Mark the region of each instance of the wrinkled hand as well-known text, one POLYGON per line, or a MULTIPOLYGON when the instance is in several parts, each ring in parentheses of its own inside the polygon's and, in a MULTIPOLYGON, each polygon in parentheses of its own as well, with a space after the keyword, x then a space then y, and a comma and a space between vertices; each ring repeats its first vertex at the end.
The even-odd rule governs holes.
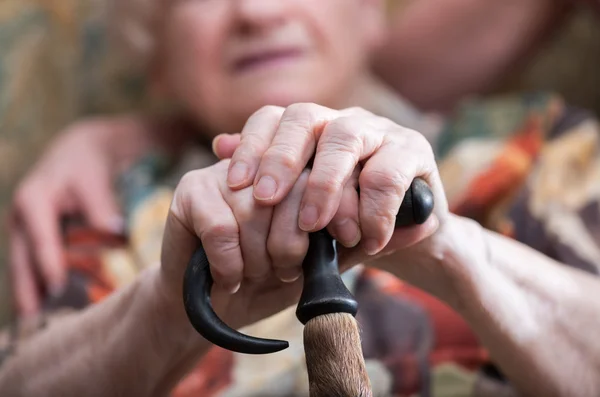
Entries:
MULTIPOLYGON (((66 280, 66 268, 63 255, 60 223, 63 215, 82 215, 92 228, 107 232, 121 233, 122 225, 120 210, 115 200, 112 185, 112 179, 117 165, 116 151, 125 152, 124 139, 113 139, 129 132, 132 123, 126 120, 99 119, 75 124, 60 135, 55 142, 19 185, 15 193, 9 218, 10 252, 9 262, 17 313, 21 316, 35 314, 39 309, 39 302, 42 294, 59 294, 66 280), (38 287, 38 276, 41 276, 42 292, 38 287)), ((129 153, 134 153, 145 145, 136 140, 139 147, 129 153)))
POLYGON ((167 220, 162 249, 161 270, 172 304, 178 309, 182 306, 182 279, 187 266, 200 238, 210 263, 214 282, 212 298, 212 306, 222 319, 235 328, 257 321, 281 310, 297 301, 302 287, 299 268, 308 248, 308 234, 300 229, 294 221, 299 211, 300 201, 309 173, 301 173, 288 195, 276 206, 259 206, 252 197, 253 188, 231 190, 226 183, 229 160, 224 160, 210 167, 190 172, 183 177, 177 187, 167 220))
POLYGON ((214 166, 187 174, 177 187, 168 220, 163 244, 162 271, 175 305, 181 306, 183 273, 200 238, 208 257, 214 281, 212 303, 219 316, 232 326, 237 327, 259 320, 298 301, 301 290, 301 264, 308 247, 308 233, 326 227, 342 244, 364 253, 343 261, 342 271, 368 257, 376 257, 393 237, 393 249, 414 245, 435 233, 447 217, 447 207, 431 147, 422 135, 360 109, 337 111, 314 105, 301 104, 285 108, 267 107, 255 113, 247 122, 241 134, 220 136, 215 139, 213 149, 223 160, 214 166), (436 202, 434 214, 425 224, 394 233, 395 218, 406 190, 416 176, 424 178, 432 188, 436 202), (314 154, 314 162, 310 170, 306 167, 314 154), (362 249, 358 247, 359 240, 365 240, 362 249), (360 186, 360 201, 357 191, 360 186))
POLYGON ((266 107, 251 116, 241 134, 217 136, 213 148, 220 158, 232 157, 227 181, 232 189, 242 189, 253 186, 255 200, 265 206, 277 205, 285 197, 299 176, 314 156, 306 190, 301 200, 301 210, 297 223, 302 230, 310 232, 326 227, 337 240, 346 247, 355 247, 360 241, 365 253, 372 256, 381 252, 394 236, 394 248, 400 248, 415 244, 433 234, 448 216, 448 207, 431 146, 421 134, 359 108, 354 108, 338 111, 311 104, 297 104, 287 108, 266 107), (394 233, 395 218, 407 189, 415 177, 425 178, 434 193, 435 207, 433 216, 423 225, 394 233), (360 187, 360 200, 356 188, 360 187))

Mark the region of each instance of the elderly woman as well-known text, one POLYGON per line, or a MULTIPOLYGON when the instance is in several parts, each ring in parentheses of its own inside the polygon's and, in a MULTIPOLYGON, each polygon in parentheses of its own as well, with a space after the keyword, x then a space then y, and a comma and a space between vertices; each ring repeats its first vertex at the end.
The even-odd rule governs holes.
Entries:
POLYGON ((271 356, 243 356, 213 347, 193 330, 182 307, 181 286, 184 269, 199 238, 206 249, 216 283, 213 304, 225 322, 248 333, 291 340, 291 346, 302 347, 302 328, 292 313, 301 288, 299 267, 307 247, 307 233, 327 226, 340 244, 345 281, 359 302, 364 351, 376 395, 436 394, 460 385, 464 395, 493 395, 594 396, 600 393, 600 346, 593 330, 600 325, 599 280, 595 277, 600 263, 597 228, 598 125, 586 115, 566 107, 554 96, 532 95, 513 101, 469 106, 444 124, 413 111, 373 79, 368 70, 369 51, 382 39, 383 5, 376 0, 321 0, 156 2, 153 46, 133 35, 151 62, 148 70, 157 89, 180 103, 184 117, 163 119, 135 117, 85 122, 62 136, 29 177, 16 202, 23 207, 39 198, 31 193, 51 180, 52 200, 38 201, 37 207, 54 206, 69 214, 88 188, 86 223, 70 217, 63 225, 63 243, 44 240, 54 221, 22 210, 12 225, 11 258, 24 313, 36 305, 27 300, 34 293, 27 241, 38 241, 35 259, 50 283, 42 317, 29 318, 9 344, 0 371, 0 393, 12 396, 55 395, 202 396, 305 395, 307 381, 301 347, 271 356), (415 176, 426 179, 434 192, 436 207, 431 219, 421 226, 394 233, 392 225, 406 187, 415 176), (120 223, 103 215, 117 212, 117 202, 102 193, 118 173, 117 195, 126 218, 120 223), (86 169, 96 176, 82 190, 78 182, 86 169), (490 122, 499 116, 512 115, 499 126, 490 122), (303 171, 312 155, 316 156, 311 172, 303 171))

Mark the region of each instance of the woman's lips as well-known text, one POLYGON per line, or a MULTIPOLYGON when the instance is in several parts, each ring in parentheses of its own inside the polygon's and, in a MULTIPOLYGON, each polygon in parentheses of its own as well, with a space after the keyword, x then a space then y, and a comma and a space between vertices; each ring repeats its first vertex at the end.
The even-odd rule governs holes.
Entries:
POLYGON ((234 70, 239 73, 269 67, 278 66, 301 56, 302 51, 298 49, 284 49, 278 50, 266 51, 242 57, 234 63, 234 70))

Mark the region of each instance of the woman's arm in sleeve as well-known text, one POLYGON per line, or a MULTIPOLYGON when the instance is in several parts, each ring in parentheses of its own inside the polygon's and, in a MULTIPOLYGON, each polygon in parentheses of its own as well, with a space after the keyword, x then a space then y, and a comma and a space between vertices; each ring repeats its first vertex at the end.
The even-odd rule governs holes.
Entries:
POLYGON ((187 320, 182 304, 178 305, 167 301, 158 276, 158 268, 145 271, 137 280, 127 287, 114 293, 103 301, 82 311, 59 320, 23 343, 5 360, 0 368, 0 395, 17 397, 26 396, 165 396, 209 348, 210 344, 197 335, 187 320), (181 306, 181 311, 172 309, 181 306))

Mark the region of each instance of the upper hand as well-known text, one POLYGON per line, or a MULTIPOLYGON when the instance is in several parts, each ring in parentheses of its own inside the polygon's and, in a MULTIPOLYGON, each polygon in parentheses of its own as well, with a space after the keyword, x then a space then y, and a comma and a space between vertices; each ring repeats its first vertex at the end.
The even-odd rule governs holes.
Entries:
POLYGON ((448 207, 431 146, 421 133, 400 126, 387 119, 376 116, 362 109, 354 108, 339 111, 311 104, 296 104, 287 108, 266 107, 258 111, 249 119, 239 136, 218 136, 213 147, 219 157, 232 157, 227 182, 232 189, 243 189, 252 185, 256 202, 269 206, 276 205, 284 199, 313 156, 314 161, 300 205, 301 209, 297 222, 302 230, 309 232, 327 227, 340 243, 347 247, 354 247, 359 241, 368 255, 379 254, 394 236, 394 248, 412 245, 432 235, 448 218, 448 207), (395 218, 407 189, 416 176, 425 179, 434 194, 435 206, 434 213, 425 224, 394 233, 395 218), (360 186, 360 201, 356 189, 360 186))

